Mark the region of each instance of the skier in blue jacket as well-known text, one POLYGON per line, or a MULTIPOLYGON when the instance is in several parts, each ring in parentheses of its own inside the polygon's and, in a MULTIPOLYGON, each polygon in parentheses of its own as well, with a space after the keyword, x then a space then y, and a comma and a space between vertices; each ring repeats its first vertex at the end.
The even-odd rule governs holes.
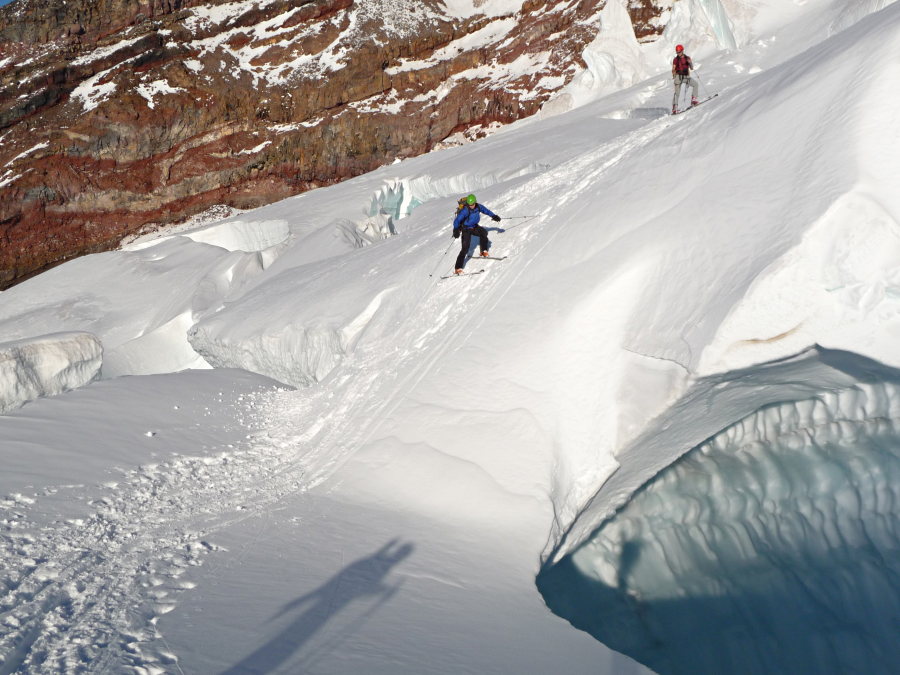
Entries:
POLYGON ((458 212, 453 223, 453 238, 461 238, 461 249, 455 264, 455 274, 462 274, 466 255, 470 246, 472 235, 479 237, 480 253, 485 257, 489 255, 490 243, 486 229, 478 224, 482 213, 492 218, 494 222, 499 222, 501 218, 482 205, 478 203, 474 194, 469 194, 465 200, 465 204, 458 212))

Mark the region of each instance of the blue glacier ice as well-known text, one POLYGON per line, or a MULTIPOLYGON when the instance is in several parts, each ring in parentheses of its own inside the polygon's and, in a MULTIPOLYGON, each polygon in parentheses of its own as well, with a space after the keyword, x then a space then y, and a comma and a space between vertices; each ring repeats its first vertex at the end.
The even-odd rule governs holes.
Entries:
POLYGON ((609 646, 663 674, 900 673, 900 403, 900 386, 894 373, 885 368, 885 377, 872 377, 840 390, 825 389, 809 398, 767 404, 698 444, 650 480, 577 547, 541 571, 537 584, 551 610, 609 646))
POLYGON ((727 13, 720 0, 697 0, 707 18, 719 44, 723 48, 733 50, 737 48, 737 43, 730 20, 727 13))

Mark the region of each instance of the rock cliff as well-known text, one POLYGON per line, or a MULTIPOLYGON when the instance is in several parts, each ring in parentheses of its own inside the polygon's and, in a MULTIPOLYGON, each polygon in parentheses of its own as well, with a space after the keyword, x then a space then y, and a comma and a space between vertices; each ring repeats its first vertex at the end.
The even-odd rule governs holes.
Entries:
MULTIPOLYGON (((17 0, 0 11, 0 289, 69 258, 114 247, 127 235, 152 225, 178 221, 218 203, 246 209, 367 172, 396 158, 422 154, 457 131, 475 138, 491 125, 530 116, 581 68, 580 55, 599 30, 598 15, 606 0, 453 0, 299 0, 17 0)), ((673 0, 631 0, 629 7, 639 39, 651 38, 661 30, 660 17, 673 0)))

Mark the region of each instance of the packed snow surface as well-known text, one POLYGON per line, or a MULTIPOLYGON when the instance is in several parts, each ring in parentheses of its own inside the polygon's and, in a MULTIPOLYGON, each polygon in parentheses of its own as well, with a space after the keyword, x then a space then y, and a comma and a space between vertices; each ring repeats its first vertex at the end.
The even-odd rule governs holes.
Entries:
MULTIPOLYGON (((889 2, 734 0, 673 2, 663 40, 639 45, 625 16, 625 0, 614 0, 600 11, 601 37, 584 56, 589 68, 541 114, 477 142, 388 165, 370 174, 261 208, 147 237, 115 251, 74 260, 0 294, 0 342, 14 357, 3 395, 22 386, 55 353, 73 376, 63 388, 100 380, 53 398, 54 376, 42 370, 34 400, 0 418, 0 672, 616 673, 663 672, 731 672, 739 657, 748 672, 812 672, 819 666, 877 672, 895 656, 887 626, 897 607, 896 401, 900 363, 900 194, 900 132, 893 115, 900 79, 900 5, 889 2), (504 220, 487 223, 493 251, 508 258, 465 263, 477 276, 445 279, 458 250, 449 226, 458 198, 470 192, 504 220), (685 43, 713 101, 684 115, 671 117, 670 46, 685 43), (37 344, 33 366, 15 351, 37 344)), ((446 11, 506 16, 521 2, 454 3, 446 11)), ((194 8, 191 20, 228 21, 228 16, 194 8)), ((400 32, 403 2, 383 4, 400 32)))

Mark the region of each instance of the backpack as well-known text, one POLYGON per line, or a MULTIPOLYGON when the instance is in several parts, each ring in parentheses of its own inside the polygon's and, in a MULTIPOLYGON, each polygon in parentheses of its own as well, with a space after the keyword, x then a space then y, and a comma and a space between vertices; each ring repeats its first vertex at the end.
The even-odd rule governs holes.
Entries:
POLYGON ((466 201, 467 197, 463 197, 458 200, 458 204, 456 210, 454 214, 454 219, 467 205, 466 201))
POLYGON ((681 54, 675 57, 674 62, 675 70, 678 75, 687 76, 692 66, 691 59, 687 55, 681 54))

